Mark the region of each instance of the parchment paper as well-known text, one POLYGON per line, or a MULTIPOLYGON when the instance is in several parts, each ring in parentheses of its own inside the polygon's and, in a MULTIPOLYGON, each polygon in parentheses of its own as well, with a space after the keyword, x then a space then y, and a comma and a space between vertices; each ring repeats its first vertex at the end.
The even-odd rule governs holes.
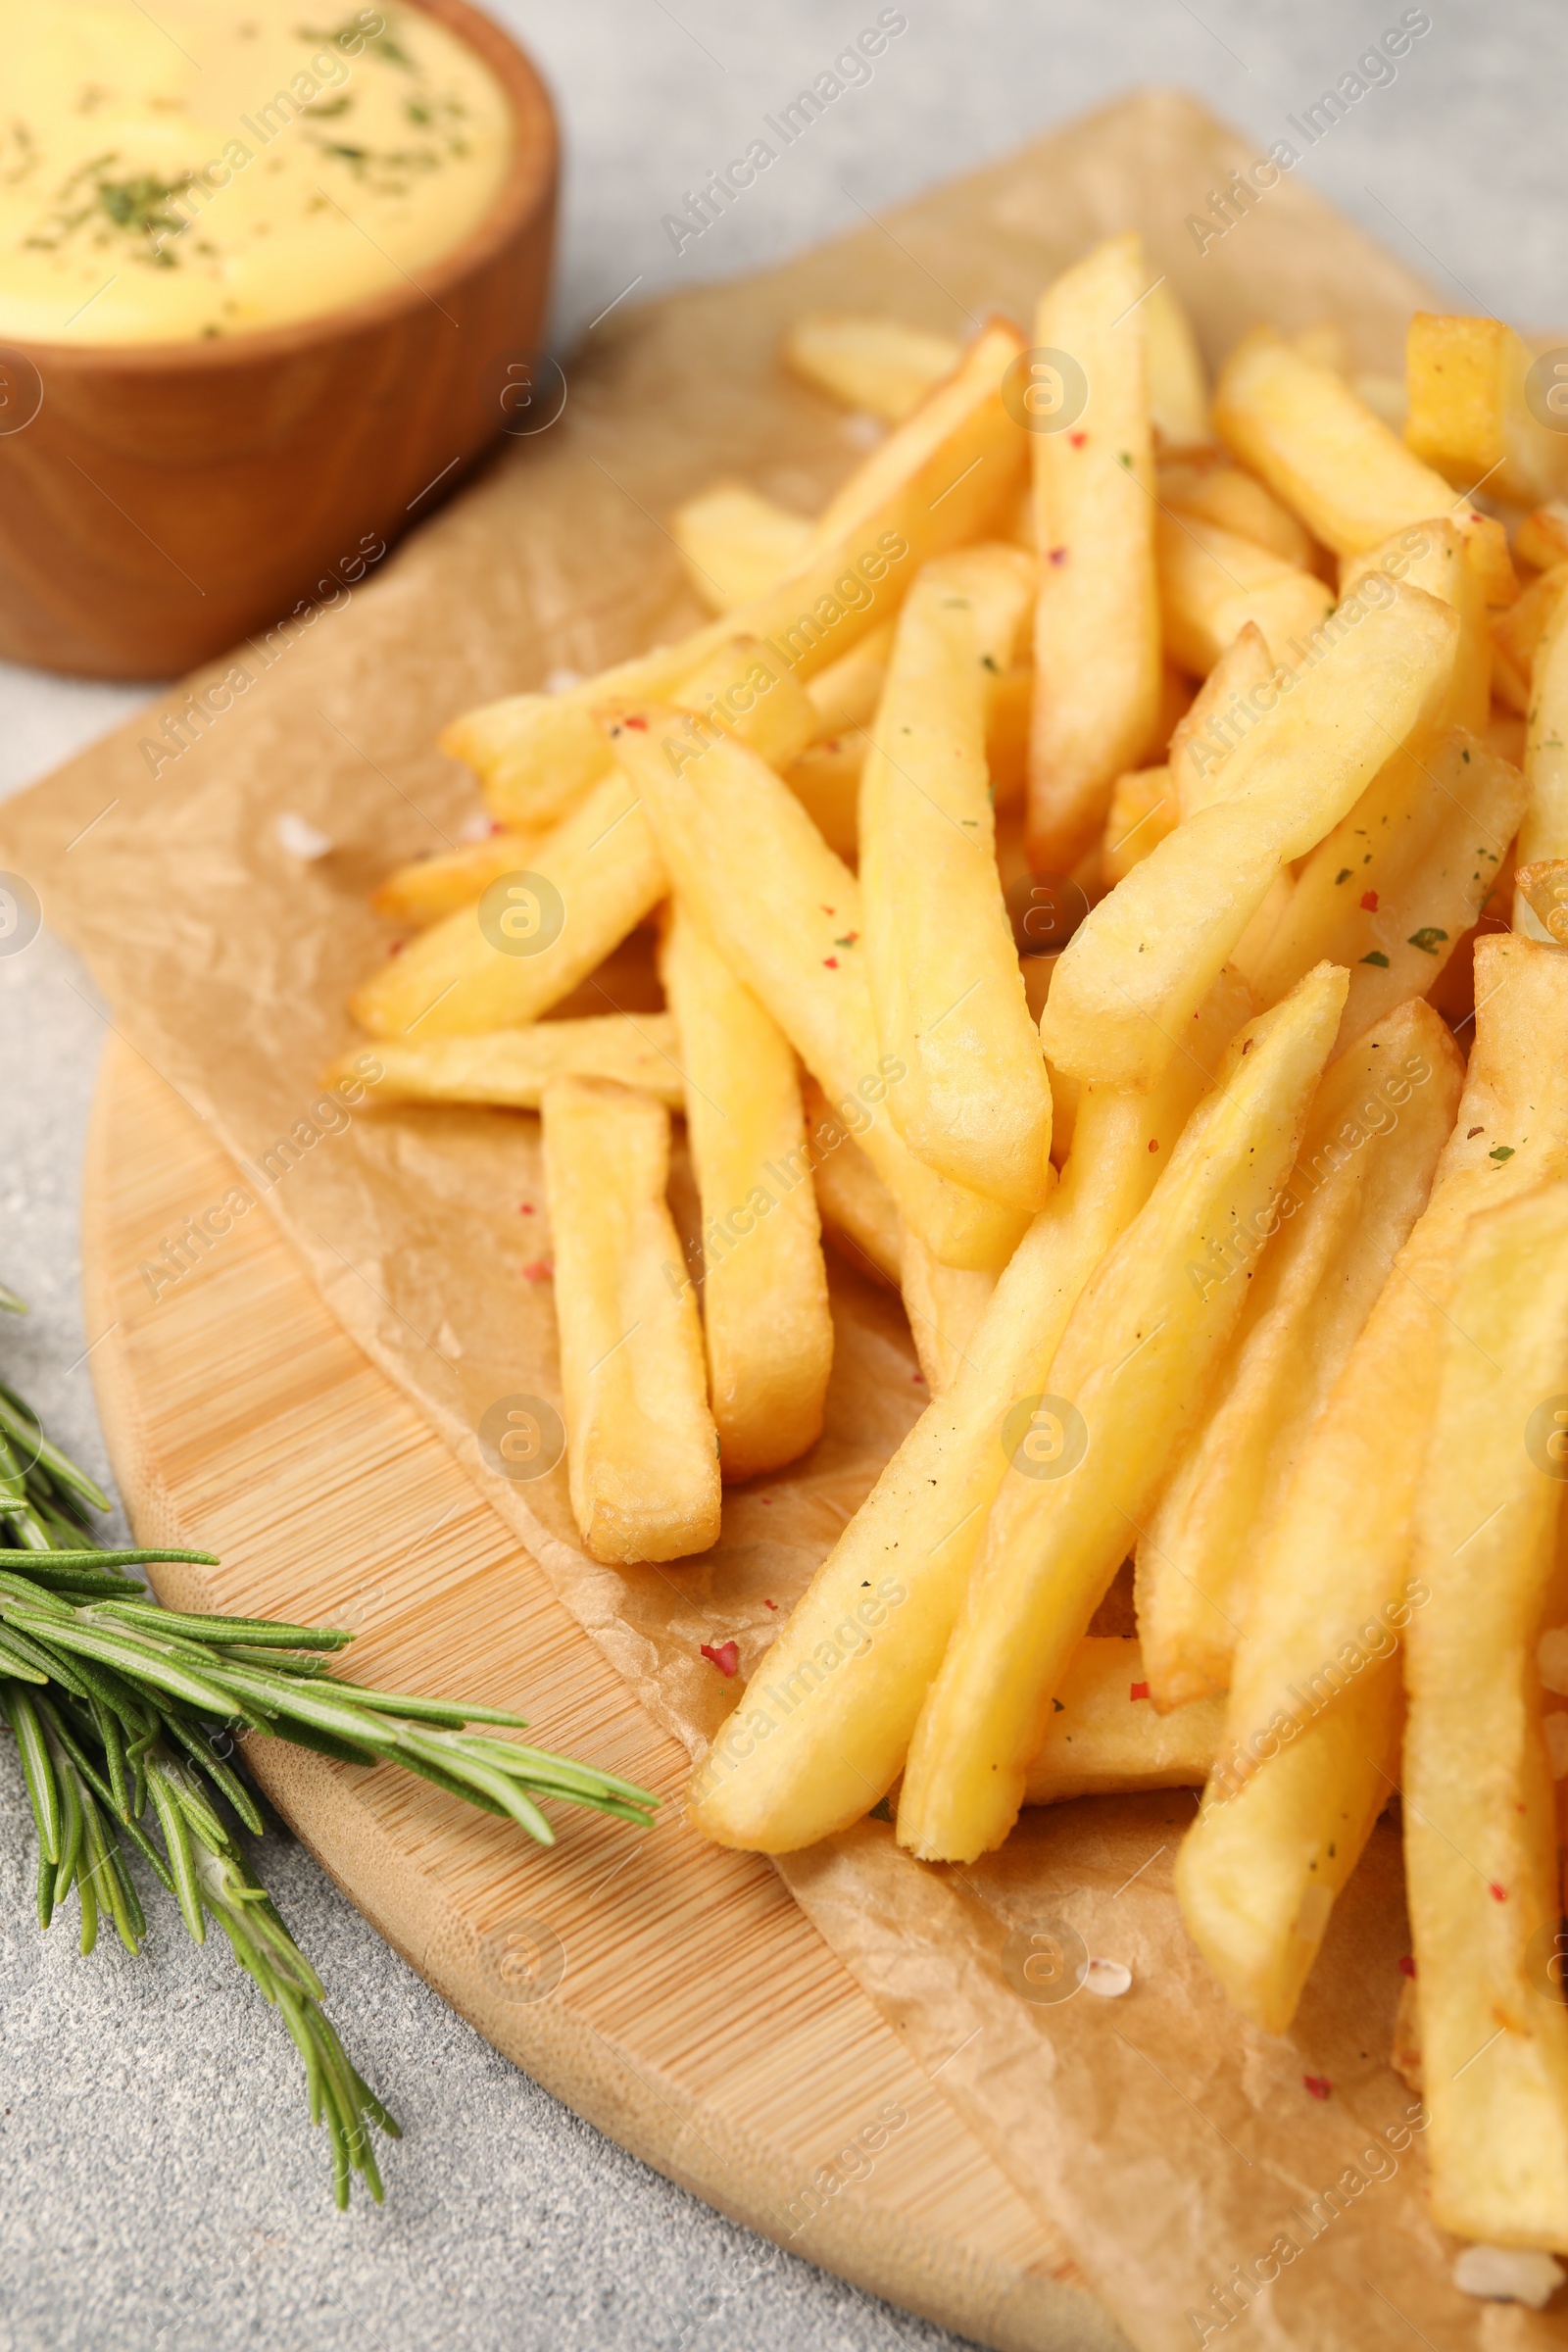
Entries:
MULTIPOLYGON (((354 1042, 343 1001, 386 949, 365 894, 394 860, 446 845, 478 806, 472 783, 431 747, 451 713, 569 667, 586 672, 698 621, 662 520, 679 500, 725 473, 809 512, 856 461, 840 416, 777 368, 779 331, 804 307, 873 308, 953 333, 993 306, 1028 320, 1042 283, 1100 236, 1134 224, 1190 307, 1211 362, 1257 317, 1290 330, 1336 318, 1362 368, 1397 368, 1405 319, 1426 289, 1287 176, 1203 255, 1184 223, 1251 153, 1183 96, 1136 96, 1004 164, 764 277, 612 315, 572 364, 563 420, 517 445, 387 564, 292 636, 239 651, 193 685, 242 666, 249 679, 173 759, 161 720, 188 706, 173 694, 3 812, 0 861, 36 889, 47 920, 84 952, 123 1032, 240 1162, 227 1215, 273 1212, 348 1331, 437 1425, 646 1705, 698 1751, 740 1690, 699 1653, 733 1637, 745 1677, 925 1397, 900 1308, 890 1295, 834 1267, 838 1350, 824 1441, 788 1474, 728 1494, 718 1548, 678 1568, 609 1571, 578 1550, 564 1477, 515 1486, 486 1466, 475 1431, 498 1399, 559 1396, 536 1120, 498 1112, 319 1109, 318 1071, 354 1042), (302 866, 277 841, 284 810, 331 836, 331 854, 302 866)), ((784 1867, 799 1899, 1027 2197, 1071 2235, 1091 2281, 1140 2347, 1249 2340, 1289 2347, 1532 2347, 1568 2341, 1563 2321, 1470 2303, 1446 2283, 1453 2249, 1425 2220, 1420 2141, 1404 2132, 1410 2094, 1385 2064, 1405 1938, 1396 1835, 1385 1825, 1341 1908, 1294 2033, 1264 2037, 1229 2013, 1181 1933, 1169 1869, 1192 1797, 1083 1802, 1028 1817, 1004 1853, 965 1873, 915 1864, 877 1822, 784 1867), (1035 2005, 1018 1968, 1019 1935, 1054 1916, 1134 1973, 1128 1996, 1035 2005), (1299 2248, 1257 2300, 1211 2298, 1284 2237, 1299 2248)), ((563 1010, 657 1004, 635 946, 563 1010)), ((222 1239, 184 1250, 146 1235, 149 1287, 203 1280, 222 1239)))

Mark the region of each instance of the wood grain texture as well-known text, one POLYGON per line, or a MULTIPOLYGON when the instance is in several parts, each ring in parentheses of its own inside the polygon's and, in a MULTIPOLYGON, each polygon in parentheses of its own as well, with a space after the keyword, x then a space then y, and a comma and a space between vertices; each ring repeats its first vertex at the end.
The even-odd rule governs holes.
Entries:
POLYGON ((530 355, 543 329, 553 247, 560 144, 549 97, 527 57, 498 24, 463 0, 417 0, 482 58, 508 93, 515 127, 512 163, 492 209, 472 232, 405 285, 325 315, 225 339, 146 345, 13 344, 0 356, 0 391, 21 409, 42 402, 26 427, 0 434, 0 658, 71 673, 162 680, 220 654, 248 632, 269 629, 301 599, 333 600, 378 539, 386 547, 430 514, 506 426, 507 363, 530 355))
POLYGON ((84 1186, 84 1295, 96 1392, 120 1489, 139 1540, 216 1550, 221 1568, 161 1570, 159 1592, 179 1607, 265 1611, 359 1628, 348 1670, 386 1686, 522 1707, 536 1739, 633 1777, 666 1799, 661 1825, 644 1837, 590 1815, 562 1814, 552 1854, 392 1768, 363 1773, 272 1742, 250 1740, 246 1757, 275 1806, 382 1935, 499 2049, 621 2145, 720 2209, 858 2283, 1004 2352, 1110 2352, 1124 2341, 1084 2288, 1065 2245, 1053 2241, 759 1857, 721 1851, 695 1838, 678 1809, 686 1756, 648 1717, 420 1416, 344 1335, 269 1217, 246 1218, 156 1304, 136 1270, 154 1237, 223 1197, 234 1169, 174 1094, 130 1049, 111 1039, 99 1085, 84 1186), (839 2153, 887 2110, 905 2116, 857 2182, 839 2153))

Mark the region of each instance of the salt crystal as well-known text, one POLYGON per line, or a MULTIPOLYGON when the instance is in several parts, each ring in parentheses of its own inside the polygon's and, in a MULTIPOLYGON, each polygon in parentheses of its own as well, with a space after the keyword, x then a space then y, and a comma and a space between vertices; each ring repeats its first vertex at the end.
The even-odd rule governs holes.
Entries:
POLYGON ((1118 1961, 1093 1956, 1089 1961, 1084 1982, 1084 1988, 1103 1998, 1120 1997, 1130 1990, 1132 1984, 1132 1973, 1128 1967, 1118 1961))
POLYGON ((1539 2310, 1544 2306, 1568 2275, 1549 2252, 1481 2243, 1466 2245, 1453 2264, 1453 2282, 1462 2292, 1481 2299, 1522 2303, 1539 2310))
POLYGON ((475 844, 490 837, 491 830, 491 820, 486 810, 480 809, 471 812, 461 821, 457 837, 461 844, 475 844))
POLYGON ((291 809, 278 814, 275 825, 275 835, 279 848, 289 857, 304 862, 315 861, 329 853, 334 847, 331 837, 291 809))
POLYGON ((583 673, 570 666, 561 665, 552 668, 546 675, 544 682, 545 691, 550 694, 564 693, 583 683, 583 673))
POLYGON ((868 413, 857 412, 842 417, 839 428, 841 437, 853 447, 864 450, 874 448, 885 438, 886 428, 880 419, 868 413))

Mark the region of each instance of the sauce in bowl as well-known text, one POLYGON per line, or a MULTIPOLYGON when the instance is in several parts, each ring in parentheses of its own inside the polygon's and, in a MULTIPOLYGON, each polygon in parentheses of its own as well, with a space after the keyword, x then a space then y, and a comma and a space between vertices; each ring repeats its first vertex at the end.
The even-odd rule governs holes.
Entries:
POLYGON ((512 114, 505 91, 487 66, 439 22, 386 0, 352 12, 339 0, 160 0, 155 19, 132 0, 0 0, 0 53, 6 57, 7 97, 0 104, 0 340, 95 345, 172 343, 232 336, 320 315, 409 282, 476 228, 499 193, 512 156, 512 114))

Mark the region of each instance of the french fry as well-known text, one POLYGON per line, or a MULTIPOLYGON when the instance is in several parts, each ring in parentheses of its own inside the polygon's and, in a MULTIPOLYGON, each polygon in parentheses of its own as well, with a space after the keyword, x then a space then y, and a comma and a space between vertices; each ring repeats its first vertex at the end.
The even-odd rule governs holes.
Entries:
POLYGON ((476 903, 490 883, 504 874, 528 868, 542 834, 495 828, 480 841, 395 867, 371 896, 370 904, 376 914, 422 928, 454 910, 476 903))
POLYGON ((702 1307, 710 1402, 724 1477, 743 1480, 794 1460, 819 1438, 833 1350, 833 1331, 795 1055, 776 1026, 729 969, 689 909, 677 900, 662 944, 660 970, 680 1042, 688 1139, 701 1200, 704 1242, 702 1307))
POLYGON ((1457 1244, 1473 1212, 1568 1172, 1568 956, 1515 935, 1478 940, 1476 1036, 1455 1127, 1439 1164, 1429 1204, 1407 1240, 1311 1434, 1281 1508, 1259 1546, 1251 1604, 1234 1661, 1227 1737, 1232 1769, 1245 1774, 1257 1752, 1253 1740, 1334 1706, 1347 1678, 1343 1665, 1398 1617, 1407 1559, 1409 1522, 1431 1419, 1457 1244))
POLYGON ((1253 623, 1245 624, 1203 682, 1187 713, 1177 722, 1169 741, 1169 767, 1176 794, 1179 820, 1226 796, 1228 752, 1251 726, 1263 706, 1253 698, 1273 677, 1276 668, 1261 630, 1253 623))
POLYGON ((633 658, 558 694, 514 696, 463 715, 445 729, 440 748, 476 768, 493 813, 509 824, 545 822, 570 808, 612 764, 594 714, 610 703, 643 698, 678 701, 680 684, 727 641, 743 635, 773 645, 781 663, 807 684, 894 615, 917 569, 932 556, 971 542, 1014 498, 1027 463, 1024 436, 1002 401, 1002 377, 1023 345, 1017 330, 995 322, 967 349, 956 371, 859 466, 813 527, 812 542, 800 565, 768 591, 674 645, 633 658))
POLYGON ((1459 727, 1446 727, 1413 740, 1389 760, 1347 816, 1305 860, 1276 933, 1248 974, 1261 1003, 1276 1003, 1311 965, 1325 958, 1347 966, 1351 979, 1338 1050, 1352 1044, 1404 999, 1430 989, 1487 903, 1524 810, 1527 791, 1522 773, 1459 727))
POLYGON ((966 1348, 996 1288, 996 1274, 945 1267, 915 1235, 905 1233, 900 1259, 900 1286, 922 1375, 933 1398, 947 1394, 965 1358, 966 1348))
POLYGON ((1248 1003, 1245 990, 1228 975, 1189 1028, 1187 1048, 1158 1086, 1143 1097, 1092 1091, 1079 1110, 1077 1147, 1062 1179, 998 1283, 948 1396, 930 1404, 818 1571, 694 1780, 689 1805, 698 1831, 720 1843, 776 1852, 804 1847, 862 1817, 897 1778, 927 1687, 941 1660, 991 1501, 1008 1465, 1000 1438, 1009 1411, 1040 1391, 1058 1336, 1089 1273, 1143 1205, 1248 1003))
POLYGON ((998 544, 939 560, 925 570, 906 598, 860 784, 859 852, 865 967, 882 1056, 904 1064, 907 1074, 888 1095, 890 1115, 908 1148, 940 1174, 1025 1213, 1039 1209, 1050 1184, 1051 1093, 1037 1029, 1031 1021, 998 875, 984 736, 986 677, 999 671, 1033 586, 1034 565, 1021 550, 998 544))
POLYGON ((1179 1456, 1137 1546, 1137 1607, 1150 1691, 1156 1708, 1180 1708, 1227 1689, 1239 1622, 1246 1612, 1258 1535, 1278 1508, 1295 1463, 1386 1278, 1387 1270, 1427 1202, 1438 1156, 1451 1130, 1463 1077, 1463 1058, 1441 1018, 1419 1000, 1402 1004, 1327 1071, 1316 1095, 1298 1162, 1279 1207, 1284 1227, 1262 1259, 1201 1422, 1179 1456))
POLYGON ((1542 570, 1547 570, 1568 560, 1568 501, 1553 499, 1524 517, 1515 535, 1515 552, 1519 561, 1542 570))
POLYGON ((1536 578, 1523 592, 1517 603, 1493 620, 1492 641, 1494 656, 1494 676, 1497 696, 1522 717, 1530 714, 1535 664, 1544 638, 1568 583, 1568 560, 1536 578))
POLYGON ((1160 1715, 1148 1701, 1145 1664, 1138 1641, 1120 1637, 1085 1637, 1064 1669, 1044 1742, 1027 1768, 1024 1805, 1042 1805, 1091 1794, 1203 1786, 1223 1723, 1219 1703, 1206 1698, 1160 1715))
MULTIPOLYGON (((368 1085, 377 1104, 419 1102, 479 1104, 537 1110, 546 1085, 564 1076, 610 1080, 642 1091, 671 1108, 684 1108, 685 1091, 675 1026, 668 1013, 614 1014, 542 1022, 476 1035, 382 1042, 374 1055, 383 1075, 368 1085)), ((360 1054, 348 1054, 326 1072, 323 1083, 362 1075, 360 1054)))
POLYGON ((858 858, 858 815, 860 780, 871 737, 863 727, 855 727, 812 744, 782 771, 784 779, 831 849, 848 862, 858 858))
POLYGON ((555 1294, 571 1506, 584 1542, 593 1557, 606 1563, 679 1559, 711 1546, 719 1534, 720 1496, 717 1440, 708 1402, 701 1329, 692 1292, 665 1279, 682 1253, 665 1199, 670 1116, 663 1105, 636 1092, 577 1078, 562 1078, 545 1090, 542 1106, 544 1163, 555 1255, 555 1294))
POLYGON ((1339 1894, 1354 1869, 1378 1816, 1396 1789, 1403 1702, 1397 1668, 1387 1661, 1370 1664, 1356 1677, 1338 1710, 1312 1721, 1245 1784, 1214 1779, 1176 1858, 1175 1886, 1187 1931, 1238 2012, 1267 2034, 1284 2034, 1290 2025, 1339 1894))
POLYGON ((1268 550, 1298 569, 1312 569, 1314 547, 1308 532, 1255 476, 1228 464, 1188 460, 1160 464, 1156 473, 1156 496, 1162 510, 1197 516, 1268 550))
POLYGON ((1161 451, 1204 451, 1212 445, 1206 375, 1191 321, 1166 276, 1161 276, 1147 290, 1143 303, 1150 416, 1161 451))
POLYGON ((1040 300, 1035 346, 1064 353, 1081 373, 1081 390, 1071 393, 1077 419, 1033 434, 1036 533, 1041 559, 1034 656, 1039 679, 1030 760, 1030 852, 1039 869, 1070 871, 1100 837, 1115 777, 1140 763, 1152 747, 1160 692, 1159 612, 1153 549, 1154 486, 1147 374, 1144 296, 1151 280, 1140 238, 1135 234, 1110 239, 1058 278, 1040 300))
POLYGON ((895 1288, 901 1288, 906 1236, 894 1200, 843 1122, 838 1119, 813 1077, 803 1074, 803 1100, 810 1141, 814 1184, 823 1235, 858 1271, 878 1276, 895 1288))
POLYGON ((521 1026, 536 1021, 590 974, 665 895, 668 887, 662 858, 636 795, 622 774, 613 770, 537 846, 531 865, 491 885, 484 898, 436 921, 361 987, 350 1000, 350 1012, 373 1036, 390 1039, 420 1032, 423 1039, 521 1026))
POLYGON ((605 717, 606 732, 646 806, 673 879, 737 975, 758 997, 854 1130, 904 1217, 945 1263, 994 1269, 1004 1263, 1025 1227, 1024 1215, 939 1175, 910 1153, 891 1121, 886 1097, 908 1073, 896 1058, 879 1054, 860 942, 862 923, 858 886, 779 777, 751 752, 722 736, 695 755, 672 710, 648 706, 605 717))
POLYGON ((1516 889, 1544 934, 1555 945, 1568 947, 1568 859, 1558 858, 1544 860, 1517 868, 1514 877, 1516 889))
POLYGON ((1511 327, 1491 317, 1445 316, 1417 311, 1407 330, 1405 371, 1409 405, 1403 432, 1407 447, 1467 496, 1483 482, 1492 497, 1530 507, 1558 493, 1568 481, 1568 451, 1561 433, 1531 413, 1525 385, 1536 357, 1511 327))
MULTIPOLYGON (((1559 599, 1537 648, 1533 671, 1533 700, 1527 725, 1525 761, 1528 801, 1516 847, 1520 867, 1568 857, 1568 598, 1559 599)), ((1516 890, 1513 912, 1515 928, 1528 937, 1549 939, 1523 893, 1516 890)))
POLYGON ((1101 864, 1102 879, 1112 888, 1176 826, 1180 812, 1169 766, 1130 771, 1116 780, 1108 809, 1101 864))
POLYGON ((1475 559, 1490 607, 1504 607, 1519 593, 1501 524, 1456 497, 1445 478, 1420 461, 1336 372, 1311 363, 1268 327, 1257 327, 1241 340, 1221 372, 1214 398, 1214 422, 1221 440, 1335 555, 1356 555, 1379 545, 1404 526, 1444 516, 1453 520, 1476 550, 1475 559))
MULTIPOLYGON (((355 994, 350 1010, 374 1035, 396 1037, 427 1023, 426 1035, 467 1033, 535 1021, 586 978, 666 893, 667 882, 646 816, 622 776, 613 770, 553 831, 537 837, 537 860, 513 878, 499 877, 479 903, 440 920, 355 994)), ((792 760, 817 729, 814 709, 786 664, 751 638, 731 637, 691 670, 680 692, 685 751, 722 732, 748 742, 766 760, 792 760)))
POLYGON ((1461 622, 1448 695, 1437 714, 1437 722, 1462 726, 1477 734, 1486 726, 1492 707, 1493 641, 1482 579, 1476 568, 1473 546, 1451 522, 1440 519, 1411 525, 1381 546, 1341 564, 1341 597, 1358 592, 1374 569, 1427 591, 1454 609, 1461 622))
POLYGON ((740 483, 719 483, 679 507, 670 518, 670 529, 698 597, 715 613, 726 613, 762 596, 803 558, 811 536, 811 521, 740 483))
POLYGON ((1276 660, 1288 660, 1293 642, 1308 639, 1335 603, 1334 593, 1321 579, 1262 547, 1196 514, 1158 514, 1155 547, 1164 644, 1171 657, 1194 676, 1206 677, 1240 630, 1250 622, 1258 626, 1276 660))
POLYGON ((1347 976, 1321 966, 1280 1007, 1248 1023, 1227 1054, 1216 1089, 1193 1117, 1147 1204, 1083 1289, 1051 1362, 1046 1389, 996 1499, 960 1615, 911 1739, 897 1819, 899 1843, 927 1859, 970 1861, 1004 1841, 1022 1802, 1028 1763, 1043 1741, 1055 1686, 1120 1563, 1239 1317, 1248 1287, 1247 1262, 1272 1228, 1276 1200, 1296 1159, 1314 1089, 1338 1026, 1347 976), (1215 1250, 1230 1279, 1193 1279, 1215 1250), (1037 1429, 1050 1443, 1037 1453, 1031 1444, 1037 1429))
POLYGON ((1338 607, 1301 668, 1279 672, 1268 691, 1280 694, 1232 751, 1214 750, 1226 766, 1225 798, 1190 816, 1089 913, 1062 955, 1040 1026, 1052 1064, 1096 1084, 1146 1085, 1169 1057, 1179 1026, 1236 947, 1285 864, 1312 850, 1354 804, 1385 760, 1446 692, 1459 625, 1453 611, 1418 589, 1380 581, 1387 594, 1370 603, 1351 600, 1338 607))
POLYGON ((954 340, 886 318, 821 312, 805 315, 796 320, 783 339, 780 355, 796 376, 851 409, 874 415, 895 425, 909 415, 937 382, 951 373, 959 361, 961 347, 954 340))
POLYGON ((1408 1639, 1409 1718, 1405 1741, 1404 1838, 1426 2095, 1432 2118, 1428 2143, 1433 2216, 1441 2228, 1486 2242, 1568 2249, 1568 2012, 1544 1961, 1555 1948, 1560 1916, 1553 1775, 1544 1736, 1536 1645, 1556 1572, 1562 1417, 1551 1410, 1568 1389, 1568 1186, 1558 1180, 1474 1217, 1459 1249, 1429 1446, 1416 1499, 1411 1567, 1430 1596, 1411 1617, 1408 1639))
POLYGON ((818 717, 818 736, 831 735, 869 725, 881 699, 897 621, 889 620, 860 640, 857 646, 811 679, 807 689, 818 717))

